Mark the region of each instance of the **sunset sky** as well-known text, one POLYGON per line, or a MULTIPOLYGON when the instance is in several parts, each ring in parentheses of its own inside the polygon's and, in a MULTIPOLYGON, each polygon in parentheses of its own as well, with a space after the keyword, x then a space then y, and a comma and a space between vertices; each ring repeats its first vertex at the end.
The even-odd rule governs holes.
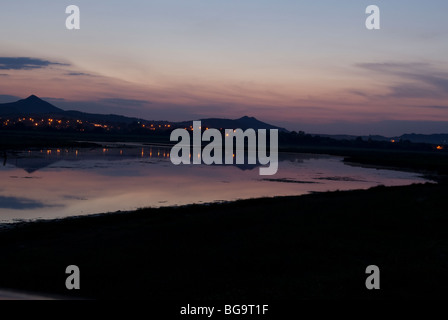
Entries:
POLYGON ((114 113, 157 120, 191 120, 210 117, 238 118, 247 115, 290 129, 316 133, 376 134, 392 135, 412 132, 421 133, 448 133, 448 0, 341 1, 257 0, 191 0, 105 1, 15 0, 0 3, 0 102, 10 102, 34 94, 63 109, 72 109, 97 113, 114 113), (367 30, 365 26, 365 8, 374 3, 381 9, 381 30, 367 30), (81 30, 67 30, 65 7, 78 4, 81 12, 81 30))

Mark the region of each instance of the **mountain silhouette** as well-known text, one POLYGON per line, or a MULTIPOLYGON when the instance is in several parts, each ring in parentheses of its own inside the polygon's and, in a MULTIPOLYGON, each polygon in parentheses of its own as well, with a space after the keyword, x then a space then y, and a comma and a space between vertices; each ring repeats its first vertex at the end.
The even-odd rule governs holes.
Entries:
MULTIPOLYGON (((0 116, 44 116, 61 116, 70 119, 76 119, 86 121, 96 122, 100 121, 114 123, 122 123, 129 124, 142 121, 149 121, 144 119, 112 114, 94 114, 71 110, 65 111, 45 101, 34 95, 32 95, 27 98, 10 103, 6 103, 0 104, 0 116)), ((286 133, 288 130, 268 124, 258 120, 253 117, 245 116, 236 120, 228 119, 212 118, 206 119, 202 119, 202 126, 212 128, 235 129, 239 128, 245 130, 251 128, 256 130, 261 129, 277 129, 286 133)), ((190 127, 192 121, 177 122, 157 121, 153 121, 160 124, 171 123, 175 126, 184 127, 190 127)))
POLYGON ((43 115, 48 116, 62 116, 69 119, 77 119, 85 121, 102 121, 118 123, 124 123, 129 124, 135 122, 142 121, 142 119, 111 114, 94 114, 71 110, 65 111, 45 101, 34 95, 32 95, 27 98, 14 102, 0 104, 0 116, 39 116, 43 115))
MULTIPOLYGON (((245 130, 251 128, 256 130, 261 129, 277 129, 280 131, 287 132, 288 130, 268 124, 258 120, 253 117, 245 116, 238 119, 226 119, 216 118, 200 119, 202 127, 214 128, 221 129, 237 129, 237 128, 245 130)), ((178 123, 181 126, 189 127, 192 123, 192 121, 186 121, 178 123)))
POLYGON ((31 115, 52 114, 56 114, 63 113, 64 111, 41 99, 34 95, 32 95, 27 98, 20 100, 16 102, 0 104, 0 115, 31 115))
POLYGON ((288 132, 286 131, 289 131, 284 128, 274 126, 258 120, 254 117, 245 116, 241 118, 236 120, 236 122, 240 124, 241 127, 257 129, 277 129, 280 131, 288 132))

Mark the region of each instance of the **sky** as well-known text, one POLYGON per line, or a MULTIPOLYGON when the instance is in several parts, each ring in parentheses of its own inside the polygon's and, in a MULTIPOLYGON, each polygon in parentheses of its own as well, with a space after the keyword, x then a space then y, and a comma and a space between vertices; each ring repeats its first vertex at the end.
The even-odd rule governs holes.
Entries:
POLYGON ((381 1, 326 0, 316 1, 282 0, 134 0, 120 1, 2 0, 0 4, 0 102, 9 102, 34 94, 63 109, 107 114, 114 113, 154 120, 179 121, 213 117, 238 118, 247 115, 292 130, 301 130, 312 133, 396 135, 406 133, 433 133, 448 132, 448 2, 444 0, 419 1, 411 0, 381 1), (381 12, 381 30, 368 30, 365 26, 366 6, 376 4, 381 12), (80 9, 80 30, 67 30, 65 8, 76 4, 80 9))

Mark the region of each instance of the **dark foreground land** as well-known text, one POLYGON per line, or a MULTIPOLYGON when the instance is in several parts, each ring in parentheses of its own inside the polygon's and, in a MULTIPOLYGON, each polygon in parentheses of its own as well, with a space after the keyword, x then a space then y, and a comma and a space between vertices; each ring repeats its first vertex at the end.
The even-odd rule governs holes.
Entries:
POLYGON ((222 204, 198 205, 176 208, 146 209, 130 213, 120 213, 55 221, 24 224, 0 231, 0 287, 88 298, 134 298, 203 300, 226 299, 379 298, 448 298, 448 185, 440 183, 399 187, 378 187, 365 191, 333 192, 294 197, 248 200, 222 204), (81 269, 81 290, 74 293, 65 289, 65 268, 73 263, 81 269), (365 286, 367 265, 378 265, 381 271, 381 290, 369 291, 365 286))

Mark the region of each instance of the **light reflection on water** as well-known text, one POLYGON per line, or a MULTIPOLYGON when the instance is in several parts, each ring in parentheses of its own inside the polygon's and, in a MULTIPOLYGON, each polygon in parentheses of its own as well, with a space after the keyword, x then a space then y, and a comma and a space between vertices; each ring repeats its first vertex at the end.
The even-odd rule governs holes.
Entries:
POLYGON ((30 150, 8 156, 6 163, 0 169, 0 222, 11 222, 19 220, 46 219, 132 209, 150 206, 154 207, 223 201, 270 196, 300 195, 315 191, 363 189, 378 185, 391 186, 427 182, 413 173, 345 165, 340 157, 305 154, 279 154, 279 170, 275 176, 260 176, 258 167, 254 165, 227 166, 185 165, 176 166, 171 163, 169 157, 170 149, 162 146, 112 146, 97 149, 56 149, 30 150))

